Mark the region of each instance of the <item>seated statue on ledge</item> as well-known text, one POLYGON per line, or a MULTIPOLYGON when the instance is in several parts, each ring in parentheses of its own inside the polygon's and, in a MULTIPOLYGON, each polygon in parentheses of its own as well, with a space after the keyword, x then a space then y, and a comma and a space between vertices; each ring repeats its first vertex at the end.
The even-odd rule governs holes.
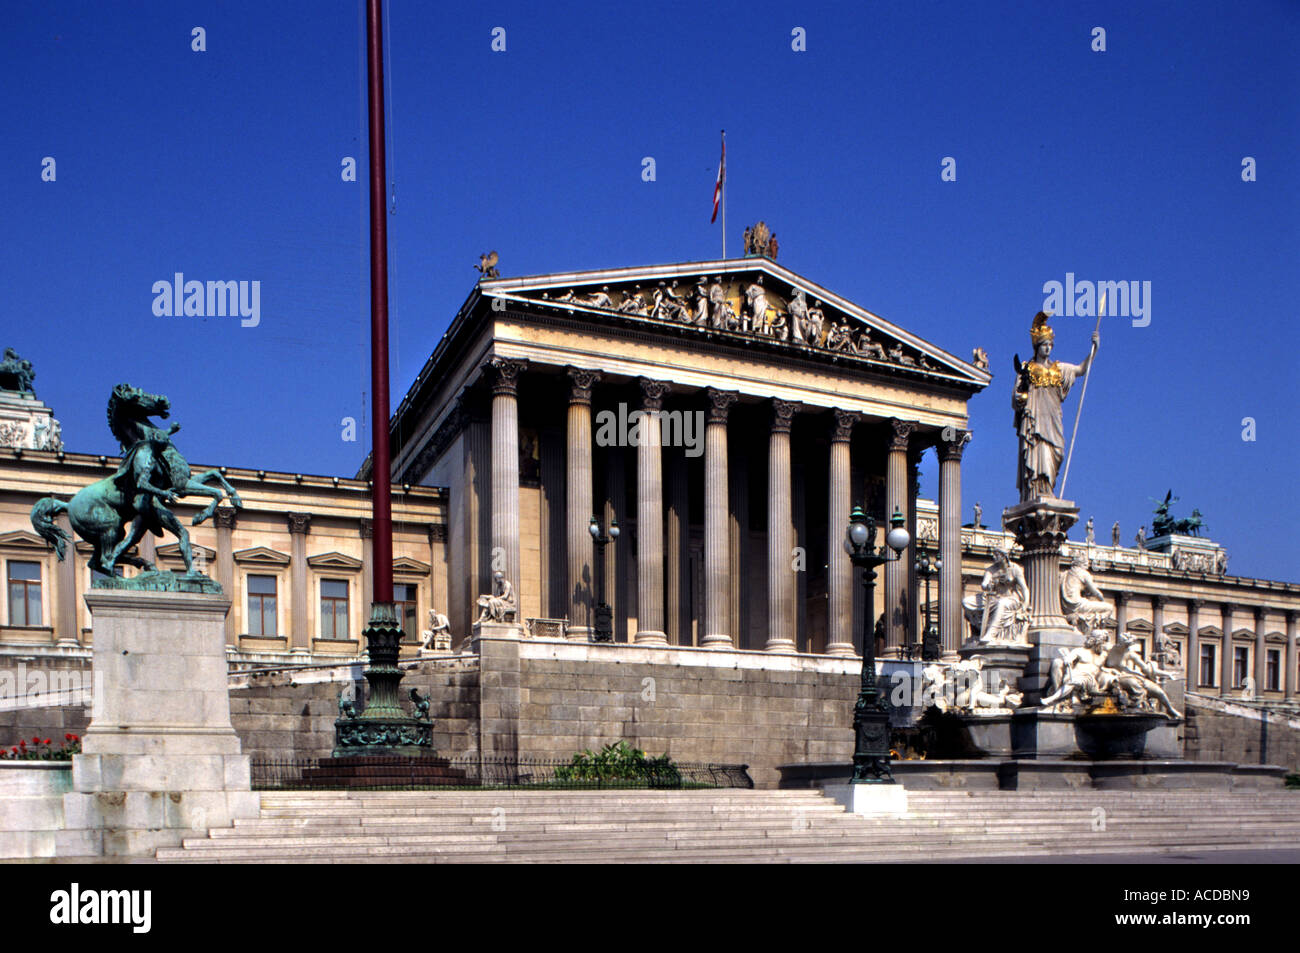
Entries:
POLYGON ((1082 552, 1076 552, 1069 567, 1061 576, 1061 607, 1067 621, 1086 635, 1095 627, 1109 628, 1116 625, 1110 607, 1101 591, 1097 587, 1089 571, 1087 556, 1082 552))
POLYGON ((480 613, 475 623, 517 621, 517 605, 513 587, 500 571, 493 574, 493 590, 491 594, 479 595, 477 602, 480 613))
POLYGON ((1020 567, 1011 561, 1007 550, 994 550, 992 565, 984 573, 980 592, 962 600, 963 612, 971 626, 974 640, 983 644, 1025 644, 1029 621, 1029 591, 1024 574, 1020 567))
POLYGON ((429 609, 429 628, 422 632, 421 651, 450 651, 451 645, 451 637, 449 620, 447 616, 433 609, 429 609))

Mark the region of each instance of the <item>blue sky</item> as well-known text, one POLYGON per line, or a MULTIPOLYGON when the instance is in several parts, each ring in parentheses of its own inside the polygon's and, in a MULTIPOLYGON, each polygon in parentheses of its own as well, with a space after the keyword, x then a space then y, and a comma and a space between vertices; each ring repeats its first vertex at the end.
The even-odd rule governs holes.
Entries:
MULTIPOLYGON (((1067 489, 1106 540, 1118 519, 1127 542, 1169 487, 1182 497, 1176 516, 1199 507, 1239 573, 1299 581, 1296 406, 1300 119, 1300 6, 1295 3, 1016 3, 458 4, 394 0, 390 4, 390 244, 394 406, 473 285, 478 253, 497 248, 505 275, 714 258, 720 229, 708 223, 720 128, 728 130, 730 250, 738 250, 743 226, 762 217, 781 237, 781 263, 961 356, 985 346, 997 378, 970 403, 975 440, 965 455, 964 496, 992 515, 1015 498, 1010 359, 1029 352, 1027 328, 1050 279, 1151 281, 1151 324, 1106 317, 1067 489), (957 181, 940 181, 943 157, 956 158, 957 181), (641 180, 642 157, 656 158, 656 181, 641 180), (496 26, 506 28, 506 52, 489 49, 496 26), (1256 160, 1257 182, 1241 181, 1245 156, 1256 160), (791 50, 793 28, 806 30, 806 51, 791 50), (1091 50, 1096 26, 1106 29, 1106 52, 1091 50), (1242 440, 1244 417, 1255 419, 1256 440, 1242 440)), ((3 341, 34 361, 37 393, 57 410, 70 450, 116 452, 102 419, 108 389, 122 379, 170 395, 183 429, 177 442, 194 461, 350 475, 364 455, 368 365, 363 26, 360 2, 64 3, 9 3, 3 37, 0 180, 7 225, 1 262, 3 341), (261 281, 261 320, 154 316, 152 285, 180 271, 191 279, 261 281), (363 422, 357 443, 341 440, 344 416, 363 422), (359 182, 341 181, 342 157, 359 159, 359 182), (194 26, 206 29, 206 52, 190 49, 194 26), (43 157, 56 159, 56 181, 41 181, 43 157)), ((1093 318, 1058 318, 1057 357, 1075 362, 1085 356, 1093 318)), ((927 466, 922 491, 935 492, 934 466, 927 466)))

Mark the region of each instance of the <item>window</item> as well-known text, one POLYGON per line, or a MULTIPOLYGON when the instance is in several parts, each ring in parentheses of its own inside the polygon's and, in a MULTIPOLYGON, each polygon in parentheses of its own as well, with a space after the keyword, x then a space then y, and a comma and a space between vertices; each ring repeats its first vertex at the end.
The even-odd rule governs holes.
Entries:
POLYGON ((1199 685, 1206 687, 1214 687, 1217 683, 1216 645, 1203 642, 1200 647, 1200 672, 1199 685))
POLYGON ((398 619, 406 641, 417 641, 419 636, 417 617, 417 586, 410 584, 395 584, 393 598, 398 619))
POLYGON ((8 562, 9 624, 13 626, 42 626, 41 597, 41 563, 11 560, 8 562))
POLYGON ((1249 674, 1249 651, 1247 647, 1233 647, 1233 688, 1245 687, 1245 680, 1249 674))
POLYGON ((335 580, 323 579, 321 583, 321 639, 348 640, 348 583, 344 580, 335 580))
POLYGON ((1267 649, 1266 654, 1266 689, 1270 691, 1280 691, 1280 676, 1281 654, 1279 649, 1267 649))
POLYGON ((278 636, 276 599, 277 595, 277 578, 272 575, 257 575, 249 574, 247 578, 248 608, 248 634, 255 636, 278 636))

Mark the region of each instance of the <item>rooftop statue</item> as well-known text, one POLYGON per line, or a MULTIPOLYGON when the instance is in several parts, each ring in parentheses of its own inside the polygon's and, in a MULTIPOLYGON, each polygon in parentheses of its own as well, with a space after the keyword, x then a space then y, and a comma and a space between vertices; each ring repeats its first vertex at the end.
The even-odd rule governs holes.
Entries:
POLYGON ((497 252, 494 250, 480 256, 479 264, 474 266, 480 273, 481 279, 492 279, 499 278, 500 274, 497 265, 499 262, 499 257, 497 252))
POLYGON ((1017 483, 1021 502, 1037 498, 1055 498, 1055 485, 1065 452, 1062 405, 1074 381, 1086 373, 1099 348, 1099 332, 1094 330, 1090 353, 1079 365, 1050 360, 1055 331, 1048 325, 1049 315, 1040 311, 1033 320, 1031 334, 1034 350, 1033 360, 1022 364, 1017 354, 1014 360, 1016 381, 1012 404, 1015 412, 1015 425, 1019 434, 1020 454, 1017 483))
POLYGON ((748 256, 760 256, 775 260, 777 256, 778 248, 775 234, 771 232, 763 220, 743 231, 744 254, 748 256))
POLYGON ((3 359, 0 363, 0 390, 11 391, 21 393, 34 394, 32 383, 36 375, 29 360, 22 359, 12 347, 5 347, 3 359))
POLYGON ((108 425, 123 450, 123 460, 115 473, 84 488, 66 503, 49 496, 38 501, 31 511, 31 523, 38 534, 54 547, 60 561, 65 557, 67 535, 54 519, 65 512, 75 532, 94 547, 89 563, 92 569, 113 578, 118 563, 136 566, 154 575, 134 587, 135 579, 113 585, 135 588, 180 588, 174 573, 156 573, 154 564, 129 551, 149 532, 161 536, 165 528, 177 537, 185 566, 185 580, 192 580, 201 591, 219 591, 219 586, 201 573, 194 572, 188 532, 169 508, 182 496, 201 493, 212 501, 191 520, 195 526, 210 518, 225 498, 238 508, 243 505, 237 493, 216 468, 193 477, 189 465, 170 440, 181 426, 173 422, 165 432, 152 424, 149 417, 168 417, 171 405, 165 396, 151 394, 122 383, 113 388, 107 407, 108 425))

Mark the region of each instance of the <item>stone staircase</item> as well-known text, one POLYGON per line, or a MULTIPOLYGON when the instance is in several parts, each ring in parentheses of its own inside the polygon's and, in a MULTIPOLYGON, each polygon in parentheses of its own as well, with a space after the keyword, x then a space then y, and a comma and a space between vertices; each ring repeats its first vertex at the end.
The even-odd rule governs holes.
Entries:
POLYGON ((854 816, 816 790, 704 790, 700 791, 288 792, 263 793, 261 817, 185 839, 181 847, 158 850, 159 862, 237 863, 744 862, 871 862, 938 861, 974 857, 1300 847, 1300 792, 1112 791, 1064 792, 909 792, 909 815, 900 819, 854 816))

